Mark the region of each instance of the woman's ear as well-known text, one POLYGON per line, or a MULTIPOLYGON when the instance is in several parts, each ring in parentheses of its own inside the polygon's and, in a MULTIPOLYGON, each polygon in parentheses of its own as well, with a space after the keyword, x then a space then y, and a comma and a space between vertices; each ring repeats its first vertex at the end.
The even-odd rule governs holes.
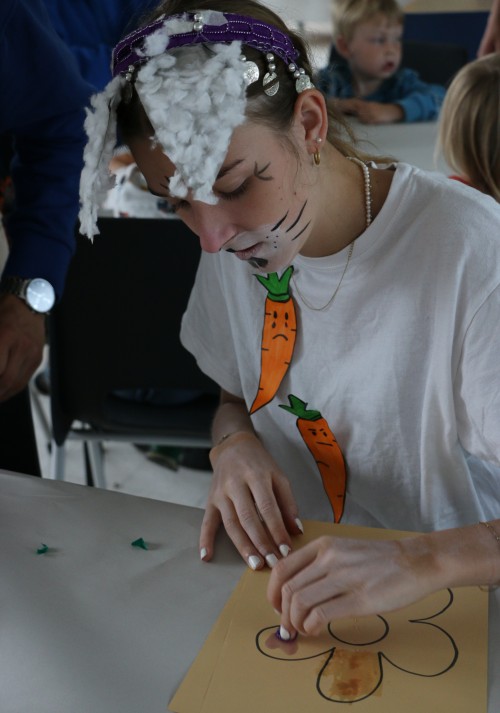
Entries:
POLYGON ((312 155, 317 150, 318 142, 325 141, 328 130, 328 115, 326 105, 326 101, 322 93, 316 89, 310 89, 302 92, 298 95, 295 106, 294 115, 294 127, 297 132, 297 137, 305 142, 308 153, 312 155))

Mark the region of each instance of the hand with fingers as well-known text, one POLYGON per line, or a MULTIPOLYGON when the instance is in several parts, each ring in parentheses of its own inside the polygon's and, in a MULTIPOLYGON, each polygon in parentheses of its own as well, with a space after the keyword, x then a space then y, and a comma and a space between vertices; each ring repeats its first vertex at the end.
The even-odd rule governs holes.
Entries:
POLYGON ((280 631, 283 639, 292 639, 298 634, 315 635, 320 633, 331 620, 352 616, 379 614, 401 608, 445 586, 437 567, 433 565, 433 558, 425 536, 398 540, 356 540, 336 537, 324 536, 306 545, 278 563, 271 574, 268 590, 268 598, 274 609, 281 612, 280 631))
POLYGON ((13 295, 1 295, 0 300, 0 402, 8 399, 23 389, 40 363, 43 355, 43 349, 45 341, 45 317, 41 314, 35 314, 17 297, 13 295))
POLYGON ((273 567, 279 559, 287 556, 291 549, 291 534, 298 534, 303 531, 295 501, 288 481, 255 434, 249 431, 239 431, 211 450, 210 456, 214 474, 200 534, 200 557, 207 562, 213 557, 215 536, 222 523, 235 546, 247 564, 253 569, 259 569, 266 565, 273 567))

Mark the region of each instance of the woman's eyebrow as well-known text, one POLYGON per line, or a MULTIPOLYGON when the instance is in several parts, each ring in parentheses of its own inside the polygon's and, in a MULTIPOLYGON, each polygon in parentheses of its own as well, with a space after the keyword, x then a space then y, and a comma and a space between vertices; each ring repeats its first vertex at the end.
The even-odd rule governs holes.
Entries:
MULTIPOLYGON (((244 159, 236 159, 236 160, 227 165, 222 167, 219 172, 217 176, 216 180, 218 180, 224 176, 240 164, 243 163, 244 159)), ((167 185, 165 186, 165 194, 160 194, 156 192, 148 185, 148 190, 151 194, 161 198, 165 198, 170 196, 167 185)), ((165 177, 167 184, 170 181, 169 177, 165 177)))
POLYGON ((222 167, 219 172, 217 176, 216 180, 218 180, 224 176, 238 165, 242 163, 243 163, 243 159, 236 159, 236 160, 227 165, 222 167))

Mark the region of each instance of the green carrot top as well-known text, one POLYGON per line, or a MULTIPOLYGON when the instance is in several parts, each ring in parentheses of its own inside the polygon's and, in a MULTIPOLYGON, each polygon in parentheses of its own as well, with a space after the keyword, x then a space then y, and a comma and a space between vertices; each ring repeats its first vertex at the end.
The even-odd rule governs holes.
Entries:
POLYGON ((268 290, 268 298, 274 301, 280 302, 284 302, 290 299, 289 288, 289 283, 294 270, 293 265, 290 265, 279 278, 278 273, 271 273, 266 276, 256 274, 255 276, 260 283, 268 290))
POLYGON ((290 406, 280 404, 279 406, 298 418, 301 418, 305 420, 314 421, 322 418, 320 411, 312 409, 307 409, 307 403, 292 394, 288 395, 290 406))

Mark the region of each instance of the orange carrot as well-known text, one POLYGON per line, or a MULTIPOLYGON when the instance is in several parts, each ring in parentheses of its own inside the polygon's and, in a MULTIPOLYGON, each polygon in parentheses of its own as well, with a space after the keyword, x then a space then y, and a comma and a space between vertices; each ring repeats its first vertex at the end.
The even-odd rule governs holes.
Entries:
POLYGON ((271 401, 275 395, 289 367, 294 349, 296 333, 296 315, 293 300, 289 293, 289 283, 294 268, 290 265, 279 278, 277 273, 272 273, 267 276, 256 275, 257 280, 269 291, 265 303, 265 313, 261 344, 261 372, 257 393, 249 413, 253 413, 271 401))
POLYGON ((307 409, 307 403, 293 395, 289 395, 290 406, 282 405, 279 406, 298 418, 296 424, 304 441, 315 460, 322 478, 323 486, 330 502, 334 516, 334 522, 340 522, 344 508, 346 489, 346 474, 344 458, 337 442, 326 420, 322 417, 320 411, 307 409))

